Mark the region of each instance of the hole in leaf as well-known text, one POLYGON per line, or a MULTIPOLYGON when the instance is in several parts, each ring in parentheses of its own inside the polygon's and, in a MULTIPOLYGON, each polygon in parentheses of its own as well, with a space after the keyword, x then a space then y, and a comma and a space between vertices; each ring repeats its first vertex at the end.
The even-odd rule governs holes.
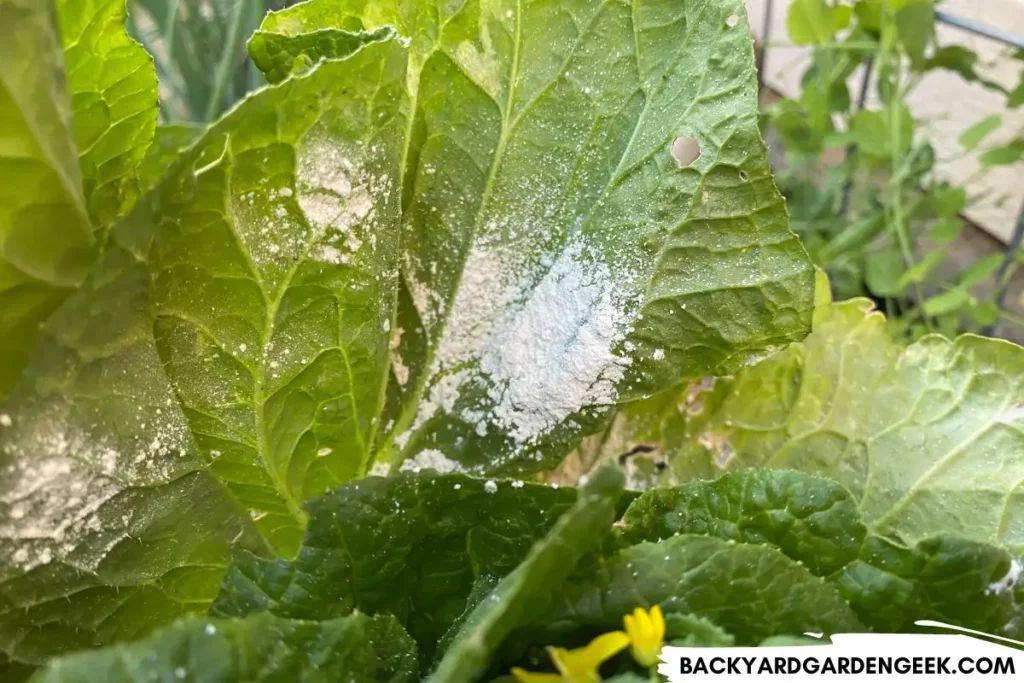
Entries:
POLYGON ((700 156, 701 152, 700 146, 696 140, 692 138, 680 136, 674 140, 671 151, 673 157, 680 168, 684 168, 688 167, 700 156))
POLYGON ((739 18, 737 14, 733 13, 728 16, 725 21, 726 25, 730 28, 734 27, 739 23, 739 18))
POLYGON ((747 181, 749 177, 747 173, 746 172, 741 170, 739 173, 739 177, 740 181, 745 182, 747 181))

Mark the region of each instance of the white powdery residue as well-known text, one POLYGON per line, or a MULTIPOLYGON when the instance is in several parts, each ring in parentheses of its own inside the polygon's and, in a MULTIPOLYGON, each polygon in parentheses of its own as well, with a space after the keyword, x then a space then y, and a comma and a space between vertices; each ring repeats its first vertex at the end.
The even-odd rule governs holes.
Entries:
POLYGON ((336 265, 346 264, 350 263, 352 259, 350 254, 343 253, 335 247, 328 245, 321 245, 314 253, 314 259, 321 262, 336 265))
POLYGON ((421 401, 415 420, 410 428, 396 437, 395 442, 399 448, 404 448, 410 437, 425 423, 439 412, 451 413, 460 395, 461 386, 468 376, 468 371, 461 370, 441 377, 431 386, 426 400, 421 401))
POLYGON ((513 489, 519 489, 523 488, 525 484, 522 480, 514 480, 511 485, 513 489))
POLYGON ((459 473, 464 471, 462 465, 456 461, 449 459, 441 451, 434 449, 425 449, 417 454, 414 458, 405 460, 400 467, 400 471, 407 471, 418 472, 425 469, 429 469, 434 470, 440 473, 459 473))
POLYGON ((613 405, 617 397, 617 384, 624 376, 630 360, 615 354, 613 349, 629 331, 631 322, 625 310, 626 296, 617 289, 606 264, 585 257, 579 244, 566 248, 522 306, 507 313, 488 338, 480 355, 480 368, 493 382, 490 396, 494 404, 493 417, 520 445, 536 439, 582 408, 613 405))
POLYGON ((7 427, 11 427, 13 424, 12 418, 7 414, 0 414, 0 426, 7 427))
MULTIPOLYGON (((96 512, 122 490, 122 486, 106 474, 117 465, 118 453, 106 444, 97 443, 86 435, 68 430, 59 422, 41 419, 27 431, 19 446, 8 451, 15 458, 0 474, 0 552, 6 551, 19 569, 26 571, 65 557, 76 549, 85 536, 105 532, 96 512)), ((101 556, 92 558, 92 568, 100 559, 106 548, 97 548, 101 556)), ((121 537, 116 534, 107 547, 121 537)), ((80 567, 86 558, 78 557, 80 567)))
POLYGON ((493 480, 487 480, 484 485, 484 490, 489 494, 493 494, 497 492, 498 488, 497 483, 493 480))
POLYGON ((1007 573, 999 580, 988 585, 985 590, 985 595, 999 595, 1011 590, 1014 588, 1022 572, 1022 566, 1017 560, 1013 560, 1007 573))
POLYGON ((500 251, 482 244, 475 244, 468 255, 442 336, 438 344, 433 371, 442 371, 447 368, 466 361, 477 355, 499 317, 505 309, 516 292, 504 285, 502 275, 507 262, 500 251))
POLYGON ((660 361, 665 358, 665 354, 664 350, 659 348, 654 351, 651 358, 655 361, 660 361))
POLYGON ((381 477, 387 476, 390 472, 391 467, 390 464, 382 462, 376 462, 369 471, 369 475, 381 477))
POLYGON ((317 453, 316 453, 318 457, 325 457, 329 455, 333 452, 333 449, 328 447, 318 449, 317 453))

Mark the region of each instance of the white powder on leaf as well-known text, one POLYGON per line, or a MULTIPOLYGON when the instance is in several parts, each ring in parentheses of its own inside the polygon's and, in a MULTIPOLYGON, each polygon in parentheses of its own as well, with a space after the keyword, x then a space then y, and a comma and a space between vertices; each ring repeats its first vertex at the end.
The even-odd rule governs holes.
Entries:
POLYGON ((616 385, 624 376, 630 358, 616 355, 614 348, 629 331, 629 320, 625 311, 625 296, 615 290, 612 276, 604 264, 586 259, 579 245, 572 245, 562 253, 523 305, 508 312, 489 336, 480 353, 480 369, 491 378, 495 421, 509 432, 518 445, 529 442, 551 430, 568 417, 589 406, 613 405, 617 397, 616 385))
POLYGON ((493 480, 487 480, 484 485, 484 490, 489 494, 493 494, 497 492, 498 488, 497 483, 493 480))
POLYGON ((429 469, 434 470, 440 473, 456 473, 463 472, 464 469, 461 464, 446 457, 442 452, 435 449, 425 449, 417 454, 414 458, 405 460, 400 467, 400 471, 405 471, 418 472, 425 469, 429 469))
POLYGON ((7 414, 0 414, 0 426, 7 427, 11 427, 13 423, 12 418, 7 414))

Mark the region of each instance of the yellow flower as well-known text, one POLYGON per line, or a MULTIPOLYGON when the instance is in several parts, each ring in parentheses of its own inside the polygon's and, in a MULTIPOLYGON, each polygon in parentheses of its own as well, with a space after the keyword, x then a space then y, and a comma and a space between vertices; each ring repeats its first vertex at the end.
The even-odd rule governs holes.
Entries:
POLYGON ((631 644, 631 654, 638 663, 646 667, 652 667, 658 664, 659 660, 658 656, 663 644, 665 633, 665 623, 663 614, 660 606, 656 605, 648 611, 639 607, 634 610, 633 614, 624 616, 624 627, 631 644))
POLYGON ((629 645, 631 639, 622 631, 615 631, 598 636, 585 647, 572 650, 548 646, 547 651, 559 673, 553 674, 528 672, 519 668, 512 668, 512 675, 521 683, 600 683, 601 678, 598 672, 599 666, 629 645))

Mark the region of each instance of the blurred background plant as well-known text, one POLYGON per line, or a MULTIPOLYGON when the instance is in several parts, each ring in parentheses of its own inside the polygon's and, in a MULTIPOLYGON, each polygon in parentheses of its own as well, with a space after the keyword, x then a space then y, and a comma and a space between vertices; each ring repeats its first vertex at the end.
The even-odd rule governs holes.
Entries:
POLYGON ((247 56, 246 41, 261 24, 266 13, 294 4, 294 0, 128 0, 130 30, 154 57, 160 84, 161 118, 164 124, 201 124, 215 120, 248 92, 264 84, 263 76, 247 56))
MULTIPOLYGON (((765 109, 764 122, 785 152, 776 177, 787 199, 794 225, 817 264, 829 273, 837 299, 868 295, 888 314, 895 336, 913 339, 934 330, 951 336, 964 331, 991 332, 997 323, 1024 324, 1004 307, 1007 286, 1021 260, 1020 225, 1005 253, 991 253, 952 270, 946 260, 963 224, 961 213, 983 197, 969 194, 967 187, 994 168, 1024 161, 1024 130, 1015 130, 999 144, 989 142, 1003 125, 1002 111, 993 112, 961 132, 959 154, 978 154, 977 173, 959 186, 948 183, 936 174, 936 151, 927 121, 914 118, 906 101, 928 73, 943 70, 1000 94, 1006 109, 1024 105, 1024 79, 1011 89, 982 75, 977 53, 960 44, 938 44, 933 0, 860 0, 845 4, 832 0, 795 0, 788 6, 786 25, 791 43, 812 47, 798 96, 783 99, 765 109), (853 93, 849 84, 856 71, 860 76, 853 93)), ((1024 51, 1012 55, 1024 65, 1024 51)))

